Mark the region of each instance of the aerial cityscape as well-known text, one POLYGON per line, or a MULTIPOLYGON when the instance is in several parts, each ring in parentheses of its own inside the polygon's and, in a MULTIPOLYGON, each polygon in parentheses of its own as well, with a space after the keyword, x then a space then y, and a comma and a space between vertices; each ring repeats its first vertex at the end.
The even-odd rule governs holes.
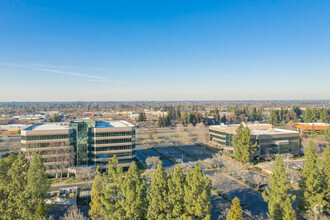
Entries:
POLYGON ((301 0, 255 1, 230 0, 216 1, 69 1, 5 1, 0 2, 0 220, 115 220, 119 219, 136 220, 144 219, 189 220, 249 220, 262 219, 287 220, 330 219, 330 2, 301 0))

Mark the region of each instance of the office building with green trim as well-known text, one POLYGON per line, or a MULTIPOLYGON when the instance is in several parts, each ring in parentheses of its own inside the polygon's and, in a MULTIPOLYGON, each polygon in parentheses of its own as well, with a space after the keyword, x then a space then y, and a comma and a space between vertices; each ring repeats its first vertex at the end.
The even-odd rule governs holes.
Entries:
MULTIPOLYGON (((289 153, 295 156, 300 154, 300 141, 299 132, 295 131, 282 129, 272 128, 272 125, 268 124, 244 124, 244 126, 247 126, 250 130, 252 137, 252 141, 257 144, 257 148, 254 155, 254 159, 265 159, 268 157, 272 157, 276 154, 284 154, 289 153)), ((220 149, 225 152, 233 153, 233 138, 236 133, 236 129, 238 128, 239 124, 230 124, 226 125, 222 124, 220 125, 209 126, 209 134, 210 140, 212 144, 220 149)))
POLYGON ((98 166, 102 169, 106 168, 106 165, 115 154, 118 158, 120 165, 127 168, 135 159, 135 126, 125 121, 97 121, 85 119, 68 122, 42 123, 32 125, 21 131, 21 149, 26 155, 27 159, 32 159, 34 151, 39 151, 42 155, 43 161, 48 174, 66 173, 69 168, 98 166))

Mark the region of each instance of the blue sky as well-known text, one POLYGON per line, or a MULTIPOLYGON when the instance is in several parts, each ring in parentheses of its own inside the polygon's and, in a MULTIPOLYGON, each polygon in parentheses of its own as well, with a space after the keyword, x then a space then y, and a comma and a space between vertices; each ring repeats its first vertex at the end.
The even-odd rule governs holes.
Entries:
POLYGON ((179 1, 164 0, 138 1, 81 1, 40 0, 27 1, 1 0, 0 8, 0 101, 122 101, 145 100, 217 100, 302 99, 330 99, 330 1, 281 0, 267 1, 224 0, 210 1, 183 0, 179 1))

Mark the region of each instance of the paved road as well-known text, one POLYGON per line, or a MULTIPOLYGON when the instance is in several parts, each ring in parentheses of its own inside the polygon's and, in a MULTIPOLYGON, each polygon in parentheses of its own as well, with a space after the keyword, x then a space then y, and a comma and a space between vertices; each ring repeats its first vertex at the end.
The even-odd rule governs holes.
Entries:
POLYGON ((90 182, 84 182, 68 184, 62 183, 52 184, 50 187, 50 191, 55 191, 60 189, 61 188, 65 188, 78 187, 80 189, 91 189, 91 188, 93 181, 88 181, 90 182))

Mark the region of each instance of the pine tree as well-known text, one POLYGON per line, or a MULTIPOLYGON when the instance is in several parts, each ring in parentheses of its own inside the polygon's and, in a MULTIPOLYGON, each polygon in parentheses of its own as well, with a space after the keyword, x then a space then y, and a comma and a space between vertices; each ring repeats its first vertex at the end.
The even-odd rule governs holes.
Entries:
POLYGON ((301 193, 299 201, 299 207, 300 211, 306 211, 317 216, 322 209, 323 206, 325 205, 321 174, 318 165, 319 165, 319 161, 317 153, 315 152, 315 148, 314 144, 311 140, 309 146, 305 151, 305 157, 306 157, 304 165, 302 172, 302 177, 300 181, 299 180, 299 185, 301 193))
POLYGON ((9 170, 16 159, 17 158, 15 154, 10 154, 7 158, 3 159, 0 159, 0 216, 7 211, 8 199, 8 187, 10 180, 9 176, 8 175, 8 170, 9 170))
POLYGON ((121 185, 121 191, 124 198, 119 202, 125 211, 125 217, 128 219, 145 219, 147 208, 147 204, 145 192, 146 188, 146 182, 140 178, 140 174, 139 174, 137 166, 134 161, 126 173, 125 178, 121 185))
POLYGON ((275 110, 272 110, 269 117, 269 123, 273 125, 279 125, 281 122, 281 118, 279 114, 279 111, 275 110))
POLYGON ((323 108, 320 114, 320 119, 321 119, 323 123, 329 123, 329 119, 330 119, 328 115, 328 112, 326 108, 323 108))
POLYGON ((232 204, 230 209, 227 215, 226 219, 229 220, 244 220, 243 215, 243 211, 240 204, 240 200, 236 197, 232 200, 232 204))
POLYGON ((239 127, 237 128, 236 133, 233 140, 234 149, 234 153, 236 160, 243 162, 241 163, 246 163, 250 161, 252 159, 257 143, 252 144, 252 136, 248 127, 244 127, 242 123, 241 123, 239 127))
POLYGON ((294 211, 292 207, 292 202, 290 198, 288 197, 287 197, 283 205, 283 212, 284 210, 283 220, 296 220, 296 217, 294 211))
POLYGON ((320 166, 321 167, 322 181, 322 187, 324 190, 324 197, 325 205, 324 210, 329 213, 330 213, 330 145, 327 145, 326 149, 325 150, 322 154, 320 166))
POLYGON ((43 165, 43 161, 39 152, 35 152, 32 160, 27 172, 27 185, 24 192, 25 199, 28 201, 27 205, 27 209, 25 213, 27 215, 26 217, 34 215, 36 209, 37 209, 38 205, 44 206, 44 201, 47 197, 50 184, 43 165))
POLYGON ((283 161, 280 155, 277 155, 275 161, 273 170, 268 183, 269 188, 266 188, 262 195, 265 201, 268 202, 268 208, 269 212, 267 213, 268 217, 277 220, 283 219, 285 215, 289 212, 288 208, 288 204, 292 206, 292 202, 295 200, 295 196, 292 196, 292 190, 291 192, 290 182, 286 173, 285 174, 285 169, 283 165, 283 161))
POLYGON ((162 161, 157 165, 157 169, 154 172, 152 176, 151 185, 147 193, 147 197, 149 205, 148 209, 147 218, 150 219, 165 219, 167 214, 169 210, 168 195, 167 174, 162 165, 162 161))
POLYGON ((93 220, 102 218, 101 217, 101 214, 100 214, 102 206, 101 196, 102 194, 102 189, 103 179, 99 171, 98 166, 96 170, 96 175, 94 180, 91 192, 91 203, 89 204, 90 206, 89 215, 93 220))
POLYGON ((104 176, 104 180, 102 186, 103 191, 102 192, 101 200, 103 205, 101 210, 101 214, 103 218, 108 219, 119 219, 123 218, 125 214, 124 211, 119 202, 122 196, 121 188, 120 188, 122 181, 123 174, 123 170, 121 166, 119 165, 118 160, 116 155, 114 155, 111 161, 110 160, 107 167, 108 169, 108 174, 104 176))
POLYGON ((5 212, 3 215, 4 219, 20 219, 26 216, 25 211, 27 208, 28 201, 24 198, 24 192, 27 182, 26 174, 28 170, 29 164, 28 160, 25 159, 23 152, 20 152, 8 172, 8 185, 6 188, 6 194, 8 195, 6 207, 5 212))
POLYGON ((187 171, 186 179, 186 183, 184 189, 185 194, 184 199, 185 210, 184 218, 195 219, 210 219, 211 205, 210 201, 211 193, 211 189, 212 185, 210 179, 205 179, 204 174, 197 163, 193 169, 187 171))
POLYGON ((221 123, 224 123, 224 125, 227 121, 226 116, 224 114, 221 118, 221 123))
POLYGON ((240 161, 242 157, 241 144, 242 143, 240 143, 243 137, 243 131, 244 127, 242 123, 241 123, 237 129, 236 128, 236 133, 233 138, 233 142, 234 156, 236 159, 236 160, 240 161))
POLYGON ((168 214, 167 215, 167 219, 181 219, 184 213, 184 198, 185 192, 184 194, 185 177, 182 168, 178 165, 174 170, 173 174, 169 177, 168 182, 169 193, 168 194, 168 201, 170 205, 170 210, 168 214))
POLYGON ((33 218, 35 220, 39 220, 44 218, 47 214, 47 210, 44 203, 43 202, 39 202, 35 211, 33 218))

